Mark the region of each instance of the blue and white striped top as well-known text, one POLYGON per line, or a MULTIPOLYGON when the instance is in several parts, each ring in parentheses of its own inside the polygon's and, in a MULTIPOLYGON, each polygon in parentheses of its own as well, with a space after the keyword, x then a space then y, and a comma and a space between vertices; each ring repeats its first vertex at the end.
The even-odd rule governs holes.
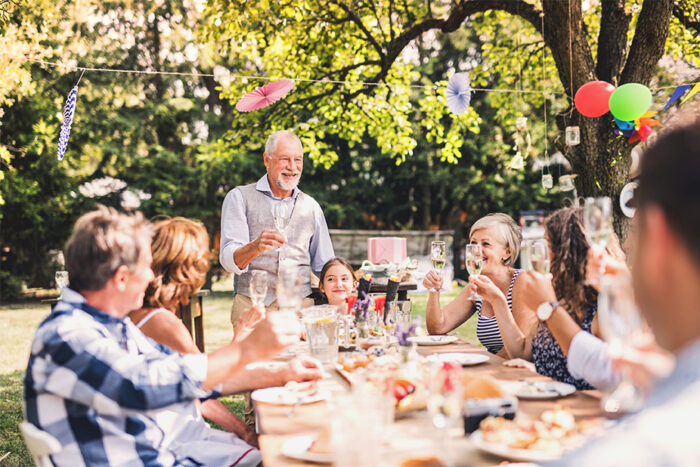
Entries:
MULTIPOLYGON (((476 335, 481 344, 490 352, 495 354, 501 350, 503 346, 503 342, 495 315, 491 317, 485 317, 481 315, 482 301, 480 300, 475 303, 478 316, 476 335)), ((511 280, 507 296, 507 303, 510 311, 512 312, 512 290, 516 278, 523 269, 516 269, 511 280)))

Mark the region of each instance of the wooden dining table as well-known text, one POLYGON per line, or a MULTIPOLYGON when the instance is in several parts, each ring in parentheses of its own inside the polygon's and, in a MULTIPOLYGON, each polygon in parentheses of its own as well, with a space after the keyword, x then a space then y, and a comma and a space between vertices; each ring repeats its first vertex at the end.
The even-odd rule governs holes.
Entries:
MULTIPOLYGON (((264 466, 292 466, 315 465, 311 463, 290 458, 281 454, 281 447, 284 442, 296 436, 315 434, 328 426, 331 414, 327 403, 324 401, 300 406, 294 410, 293 416, 289 416, 290 407, 256 402, 255 407, 260 435, 259 440, 264 466)), ((501 382, 526 380, 533 381, 551 381, 551 379, 525 369, 503 366, 504 358, 488 353, 484 348, 462 341, 446 345, 418 347, 419 354, 426 356, 433 353, 454 352, 474 353, 488 355, 489 361, 478 365, 465 367, 463 371, 481 375, 488 375, 501 382)), ((554 400, 518 400, 518 414, 536 418, 544 411, 559 406, 567 409, 578 419, 587 417, 604 415, 600 405, 601 393, 595 390, 577 391, 572 395, 554 400)), ((484 452, 473 445, 465 435, 451 440, 451 455, 457 466, 489 466, 498 465, 504 459, 484 452)), ((403 418, 394 422, 392 432, 397 436, 415 437, 430 436, 430 432, 435 431, 429 418, 424 414, 403 418)), ((320 388, 333 392, 350 390, 348 384, 336 371, 329 371, 319 384, 320 388)))

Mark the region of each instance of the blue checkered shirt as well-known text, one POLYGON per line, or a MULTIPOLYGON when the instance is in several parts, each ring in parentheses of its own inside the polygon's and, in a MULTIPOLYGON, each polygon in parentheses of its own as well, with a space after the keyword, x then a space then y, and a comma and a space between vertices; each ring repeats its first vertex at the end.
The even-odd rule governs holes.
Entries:
POLYGON ((201 389, 207 370, 207 355, 181 355, 145 337, 128 318, 118 319, 89 306, 80 294, 65 287, 63 298, 36 331, 24 380, 27 420, 57 438, 63 449, 51 458, 57 465, 197 465, 196 461, 170 447, 178 444, 169 433, 180 421, 164 427, 158 412, 194 410, 194 399, 208 397, 212 394, 201 389))

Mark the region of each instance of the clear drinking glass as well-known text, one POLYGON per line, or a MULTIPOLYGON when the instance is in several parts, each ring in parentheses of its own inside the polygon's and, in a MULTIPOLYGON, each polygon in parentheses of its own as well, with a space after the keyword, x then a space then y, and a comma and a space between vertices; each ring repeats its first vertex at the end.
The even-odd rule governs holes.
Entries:
POLYGON ((268 276, 267 272, 259 270, 251 271, 251 279, 249 285, 249 291, 251 300, 254 306, 256 306, 264 303, 264 300, 267 293, 268 285, 268 276))
MULTIPOLYGON (((481 245, 475 244, 469 244, 466 246, 465 257, 466 264, 470 277, 475 277, 479 275, 483 266, 483 253, 481 245)), ((466 299, 471 300, 480 300, 483 298, 475 292, 474 294, 466 299)))
POLYGON ((429 376, 428 383, 428 395, 427 408, 433 425, 442 432, 440 436, 445 463, 449 466, 453 464, 449 441, 451 432, 454 428, 458 428, 462 419, 463 388, 462 383, 462 366, 453 362, 431 362, 428 367, 429 376))
POLYGON ((55 279, 56 285, 59 290, 59 299, 62 298, 62 288, 69 286, 69 275, 67 271, 57 271, 55 274, 55 279))
MULTIPOLYGON (((444 267, 446 262, 446 243, 443 241, 432 241, 430 249, 430 257, 433 269, 440 273, 444 267)), ((431 291, 435 292, 439 291, 439 289, 431 289, 431 291)))
POLYGON ((524 246, 524 249, 527 250, 526 255, 531 269, 541 274, 548 274, 550 271, 550 257, 548 243, 544 238, 527 242, 524 246))
POLYGON ((339 322, 336 307, 331 305, 321 305, 308 308, 302 310, 302 321, 304 325, 307 340, 309 343, 311 355, 325 365, 333 365, 337 362, 338 356, 338 326, 339 322))
POLYGON ((398 300, 393 303, 392 307, 395 309, 395 315, 396 323, 401 325, 402 329, 407 329, 410 325, 412 317, 411 315, 412 309, 412 305, 410 300, 400 301, 398 300))
POLYGON ((285 262, 281 262, 278 270, 277 285, 277 297, 278 305, 280 310, 299 312, 303 299, 301 289, 301 277, 299 273, 299 268, 294 264, 289 264, 285 262))
POLYGON ((276 229, 284 235, 285 231, 290 219, 290 209, 289 205, 285 202, 279 201, 281 202, 275 202, 272 207, 272 214, 275 226, 276 229))
MULTIPOLYGON (((598 298, 598 318, 601 332, 609 346, 609 352, 611 356, 620 355, 628 348, 632 348, 646 333, 644 323, 634 302, 632 286, 628 280, 613 276, 602 276, 598 298)), ((639 390, 633 383, 627 372, 623 369, 619 385, 613 392, 602 399, 601 404, 603 409, 608 413, 633 412, 641 408, 643 399, 639 390)))
POLYGON ((584 206, 584 226, 587 240, 594 253, 599 256, 603 254, 610 240, 613 230, 612 222, 613 218, 612 213, 612 204, 610 198, 606 197, 601 197, 597 198, 586 198, 584 206))

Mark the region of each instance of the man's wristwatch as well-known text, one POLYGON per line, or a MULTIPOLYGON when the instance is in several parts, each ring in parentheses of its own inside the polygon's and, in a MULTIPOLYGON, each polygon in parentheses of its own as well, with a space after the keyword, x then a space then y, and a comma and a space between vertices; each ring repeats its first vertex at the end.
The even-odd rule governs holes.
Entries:
POLYGON ((537 316, 540 321, 545 321, 549 319, 553 311, 556 307, 560 305, 560 301, 556 301, 552 302, 544 302, 538 307, 536 312, 537 316))

